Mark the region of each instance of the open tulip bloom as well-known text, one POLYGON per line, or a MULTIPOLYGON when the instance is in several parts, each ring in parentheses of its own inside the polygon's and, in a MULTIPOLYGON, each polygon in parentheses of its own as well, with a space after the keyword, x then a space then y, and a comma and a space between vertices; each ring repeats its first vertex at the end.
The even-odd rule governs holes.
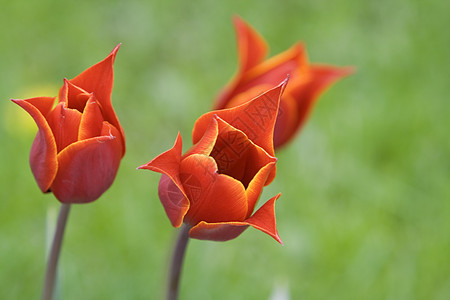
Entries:
MULTIPOLYGON (((278 86, 237 107, 209 112, 201 116, 195 123, 192 135, 193 146, 182 155, 182 140, 179 134, 173 147, 139 168, 151 170, 162 174, 158 190, 159 198, 172 225, 178 227, 185 223, 180 235, 185 236, 181 254, 175 251, 173 264, 177 255, 183 255, 188 237, 205 240, 226 241, 237 237, 250 226, 262 231, 281 243, 276 226, 274 204, 280 195, 273 197, 254 212, 255 206, 262 192, 264 186, 270 184, 274 178, 276 172, 273 142, 273 132, 281 96, 287 82, 287 79, 278 86)), ((171 287, 176 290, 169 281, 169 295, 171 287)), ((172 265, 172 269, 181 267, 172 265)), ((179 274, 179 270, 174 272, 179 274)))
POLYGON ((46 280, 44 286, 43 299, 51 299, 57 263, 64 230, 71 203, 87 203, 96 200, 110 187, 114 180, 121 160, 125 152, 125 136, 111 103, 111 95, 113 84, 113 63, 120 44, 104 59, 86 70, 76 77, 70 80, 64 79, 64 83, 60 90, 57 105, 54 97, 39 97, 22 100, 12 100, 28 112, 37 124, 38 131, 31 148, 30 157, 30 166, 38 185, 42 192, 52 192, 58 200, 62 203, 55 235, 48 262, 46 280))
POLYGON ((269 59, 265 59, 268 51, 267 43, 256 31, 239 17, 234 17, 234 24, 237 36, 239 67, 237 73, 219 94, 214 105, 214 109, 220 109, 238 106, 283 80, 286 74, 290 75, 289 83, 282 97, 274 133, 274 145, 276 149, 288 143, 302 127, 318 98, 328 87, 339 79, 353 73, 353 67, 338 67, 329 65, 309 64, 305 49, 302 43, 297 43, 287 50, 269 59))
POLYGON ((253 214, 255 206, 264 186, 269 184, 274 179, 276 160, 273 147, 273 130, 278 109, 280 96, 286 84, 285 82, 244 104, 234 108, 214 111, 202 115, 195 123, 192 135, 194 144, 186 153, 182 155, 182 142, 179 134, 173 147, 139 168, 162 173, 158 191, 159 197, 172 225, 178 228, 184 221, 190 229, 189 234, 191 238, 219 241, 225 241, 235 238, 249 226, 259 229, 281 243, 275 226, 274 203, 279 195, 272 198, 253 214))

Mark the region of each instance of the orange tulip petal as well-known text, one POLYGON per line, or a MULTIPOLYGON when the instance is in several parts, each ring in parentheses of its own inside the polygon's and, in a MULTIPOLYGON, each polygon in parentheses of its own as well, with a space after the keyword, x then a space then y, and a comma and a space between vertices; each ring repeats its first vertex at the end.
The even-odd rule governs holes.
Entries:
POLYGON ((69 80, 69 82, 89 93, 94 93, 95 96, 100 104, 105 120, 109 122, 119 130, 122 137, 123 153, 125 152, 125 136, 111 103, 111 96, 113 84, 113 65, 116 54, 120 46, 119 43, 105 59, 87 69, 74 78, 69 80))
POLYGON ((290 94, 284 93, 281 100, 277 119, 274 130, 274 148, 276 149, 285 143, 295 134, 296 128, 296 123, 298 119, 299 113, 298 104, 295 98, 290 94))
POLYGON ((238 106, 243 104, 254 98, 255 98, 266 91, 271 89, 272 87, 273 89, 273 84, 259 84, 261 85, 254 86, 234 96, 228 101, 225 108, 229 108, 238 106))
POLYGON ((193 238, 202 240, 227 241, 238 237, 249 225, 269 235, 281 244, 283 244, 277 232, 276 225, 274 203, 279 198, 280 194, 279 194, 266 202, 253 216, 246 220, 241 222, 217 222, 215 223, 201 222, 192 228, 189 233, 190 237, 193 238))
POLYGON ((307 56, 303 44, 297 43, 287 50, 263 62, 245 74, 241 79, 241 81, 234 91, 235 95, 240 93, 252 87, 264 84, 274 84, 281 81, 289 75, 290 77, 290 83, 286 89, 286 91, 290 90, 290 86, 295 86, 297 80, 303 80, 302 77, 307 76, 308 67, 307 56))
MULTIPOLYGON (((110 99, 112 90, 113 82, 113 65, 117 51, 121 45, 117 45, 113 50, 105 59, 98 63, 90 67, 74 78, 67 81, 89 93, 94 93, 96 97, 104 107, 105 111, 109 113, 113 111, 110 99)), ((111 124, 115 125, 114 123, 111 124)))
POLYGON ((310 75, 309 80, 302 84, 296 86, 290 90, 290 95, 297 101, 297 117, 295 121, 292 125, 292 129, 286 133, 285 137, 278 142, 276 146, 277 148, 283 145, 291 139, 294 134, 300 130, 308 117, 315 103, 323 92, 334 83, 338 80, 353 73, 355 68, 351 67, 338 67, 322 65, 313 65, 310 69, 310 75))
POLYGON ((280 82, 288 76, 290 77, 290 83, 286 88, 287 93, 293 85, 294 86, 306 79, 309 67, 306 54, 304 47, 301 43, 297 43, 289 49, 267 60, 262 62, 246 72, 240 73, 227 85, 217 98, 215 105, 215 109, 221 109, 236 106, 236 96, 242 102, 243 92, 247 98, 246 101, 248 101, 255 96, 260 94, 267 90, 267 86, 273 86, 275 82, 280 82), (230 103, 232 100, 234 103, 230 103))
POLYGON ((158 191, 158 195, 166 213, 173 227, 180 227, 183 222, 184 217, 189 208, 189 200, 185 197, 183 193, 180 189, 168 175, 162 174, 161 178, 159 182, 158 191))
POLYGON ((32 145, 30 153, 30 164, 32 172, 36 180, 38 185, 42 192, 47 192, 49 189, 56 175, 58 167, 57 156, 57 149, 55 140, 51 129, 45 117, 50 112, 56 98, 48 97, 38 97, 24 100, 12 100, 30 114, 35 121, 38 127, 38 131, 32 145))
POLYGON ((148 163, 137 168, 140 169, 145 169, 165 174, 170 177, 173 182, 179 187, 181 191, 185 194, 183 190, 181 182, 179 176, 179 166, 181 162, 182 142, 181 136, 178 132, 177 138, 172 148, 159 155, 148 163))
POLYGON ((115 127, 104 121, 102 132, 102 136, 84 140, 71 144, 58 154, 58 158, 59 168, 51 189, 55 196, 60 202, 67 203, 86 203, 91 202, 97 199, 110 187, 114 180, 120 163, 121 155, 121 147, 120 133, 115 127))
POLYGON ((64 78, 64 83, 59 92, 59 102, 64 102, 66 108, 75 109, 82 113, 88 100, 92 94, 87 92, 81 88, 73 84, 68 80, 64 78))
POLYGON ((244 231, 248 228, 249 224, 242 222, 226 222, 214 223, 200 222, 189 231, 189 237, 202 240, 221 241, 227 241, 233 239, 237 237, 244 231))
POLYGON ((46 118, 51 111, 55 103, 55 97, 34 97, 36 98, 31 98, 23 100, 18 100, 12 99, 12 101, 19 105, 23 108, 26 109, 19 103, 26 103, 30 104, 37 109, 44 118, 46 118))
POLYGON ((259 170, 250 183, 246 190, 247 199, 248 207, 248 211, 246 217, 247 218, 252 214, 255 206, 262 192, 264 185, 268 185, 270 183, 267 180, 272 171, 275 167, 275 162, 270 162, 259 170))
POLYGON ((257 145, 263 148, 269 155, 274 156, 273 141, 273 130, 277 114, 281 95, 287 83, 287 78, 284 81, 274 88, 264 93, 248 102, 236 107, 220 110, 212 111, 201 116, 195 123, 193 131, 193 143, 195 144, 201 139, 205 132, 212 116, 216 115, 234 127, 242 131, 257 145))
POLYGON ((239 71, 230 81, 220 93, 217 98, 215 105, 214 104, 215 109, 222 109, 226 107, 229 99, 235 96, 236 87, 240 84, 242 76, 249 70, 256 66, 263 61, 268 51, 268 47, 266 42, 261 35, 242 19, 236 15, 233 19, 237 38, 238 55, 239 63, 239 71))
POLYGON ((276 226, 275 209, 275 201, 279 198, 281 194, 279 194, 269 200, 263 205, 248 219, 246 221, 247 224, 271 236, 281 244, 283 244, 278 234, 276 226))
POLYGON ((244 220, 247 212, 247 203, 244 186, 237 180, 231 177, 217 173, 217 166, 213 158, 209 156, 198 154, 194 154, 183 159, 180 165, 180 175, 183 186, 190 203, 190 207, 185 217, 185 221, 189 224, 194 225, 201 221, 213 222, 230 221, 239 221, 244 220))
POLYGON ((52 130, 56 142, 57 148, 58 153, 71 144, 78 141, 78 131, 82 116, 82 115, 79 111, 75 109, 65 108, 65 103, 59 103, 50 113, 47 118, 49 126, 52 130))
POLYGON ((179 133, 172 148, 156 157, 148 163, 137 168, 140 169, 145 169, 161 173, 163 174, 160 181, 159 192, 160 199, 173 226, 177 227, 181 226, 184 216, 189 208, 189 203, 180 178, 180 169, 182 146, 182 141, 181 136, 179 133), (180 192, 184 196, 180 197, 180 192), (170 180, 165 177, 166 175, 170 180))
POLYGON ((78 140, 82 140, 91 138, 96 137, 101 135, 103 124, 103 118, 101 110, 97 101, 96 100, 95 96, 91 95, 85 106, 81 119, 78 134, 78 140))
POLYGON ((261 35, 241 18, 236 15, 233 20, 237 37, 237 41, 240 71, 243 72, 248 70, 262 62, 266 55, 268 50, 268 46, 266 42, 261 35))
POLYGON ((204 134, 198 142, 194 145, 184 154, 182 158, 186 157, 192 154, 200 154, 209 155, 211 152, 216 142, 217 137, 218 133, 218 127, 217 116, 213 116, 211 119, 209 124, 204 134))
POLYGON ((291 87, 290 92, 294 98, 298 99, 299 103, 304 102, 313 101, 323 92, 334 83, 338 80, 354 73, 354 67, 339 67, 324 65, 312 65, 309 71, 309 75, 308 80, 301 85, 296 85, 291 87))

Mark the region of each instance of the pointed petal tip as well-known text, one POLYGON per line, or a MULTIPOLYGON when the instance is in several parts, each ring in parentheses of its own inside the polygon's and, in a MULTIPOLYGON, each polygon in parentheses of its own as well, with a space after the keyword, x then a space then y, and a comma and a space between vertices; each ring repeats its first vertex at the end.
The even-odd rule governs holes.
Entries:
MULTIPOLYGON (((276 229, 275 236, 273 236, 274 239, 282 245, 280 246, 284 246, 284 244, 279 235, 277 230, 276 229)), ((281 192, 277 194, 274 198, 275 198, 274 201, 274 202, 278 200, 281 196, 281 192)))
POLYGON ((113 53, 115 55, 121 46, 123 44, 121 42, 115 46, 111 53, 113 53))
POLYGON ((245 22, 241 16, 237 14, 233 14, 232 19, 233 22, 235 26, 238 26, 240 24, 245 23, 245 22))
POLYGON ((282 86, 283 92, 285 88, 288 83, 290 78, 290 74, 289 73, 285 76, 287 77, 279 84, 282 85, 282 86))
POLYGON ((148 166, 149 163, 145 163, 147 164, 144 164, 136 168, 136 170, 147 169, 149 169, 148 166))
POLYGON ((299 50, 303 50, 301 51, 305 50, 305 43, 300 41, 297 42, 292 46, 299 50))
POLYGON ((274 89, 276 89, 280 88, 280 92, 278 101, 279 100, 280 100, 288 83, 290 78, 290 74, 287 74, 285 79, 277 85, 274 89))
POLYGON ((341 74, 344 76, 348 76, 353 74, 357 72, 357 67, 355 66, 344 66, 346 67, 341 67, 341 74))
MULTIPOLYGON (((137 170, 142 169, 144 169, 159 172, 161 171, 161 169, 157 167, 151 166, 151 165, 155 160, 156 159, 161 156, 168 152, 169 152, 175 148, 179 145, 180 149, 182 146, 182 141, 181 134, 182 133, 178 132, 176 140, 174 143, 173 147, 165 152, 159 155, 155 158, 147 163, 140 166, 136 168, 137 170)), ((180 150, 180 156, 181 154, 181 148, 180 150)))
POLYGON ((341 67, 332 65, 322 64, 314 64, 316 65, 312 65, 312 67, 320 72, 324 72, 330 76, 336 78, 341 78, 346 77, 353 74, 357 72, 357 67, 355 66, 345 66, 341 67))
POLYGON ((281 239, 278 234, 273 238, 278 242, 280 242, 278 243, 282 246, 284 246, 284 244, 282 240, 281 239))

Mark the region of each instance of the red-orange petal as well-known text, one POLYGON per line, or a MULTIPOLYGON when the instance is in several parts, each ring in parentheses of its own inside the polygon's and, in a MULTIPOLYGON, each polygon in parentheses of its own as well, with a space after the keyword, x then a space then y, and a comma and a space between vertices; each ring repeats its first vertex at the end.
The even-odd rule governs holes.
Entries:
POLYGON ((230 99, 229 100, 224 108, 230 108, 238 106, 243 104, 255 98, 266 91, 271 89, 272 87, 273 89, 273 84, 261 84, 259 85, 253 86, 246 90, 240 93, 235 95, 230 99))
POLYGON ((75 109, 65 108, 65 103, 61 102, 51 111, 47 118, 48 123, 52 131, 55 138, 58 153, 71 144, 78 141, 78 131, 81 121, 82 115, 79 111, 75 109))
POLYGON ((292 139, 295 134, 299 131, 307 119, 320 95, 329 87, 338 80, 351 74, 355 71, 353 67, 339 67, 323 65, 312 65, 310 69, 310 74, 307 81, 301 84, 292 87, 287 94, 293 97, 297 104, 297 117, 290 130, 283 138, 277 141, 275 147, 277 148, 281 147, 286 143, 292 139))
POLYGON ((256 211, 253 216, 246 220, 247 224, 271 236, 281 244, 283 244, 278 234, 276 225, 275 210, 275 201, 282 195, 279 194, 269 200, 256 211))
POLYGON ((190 203, 190 207, 185 217, 185 222, 191 225, 194 225, 201 221, 211 222, 234 221, 240 221, 244 220, 247 212, 247 201, 245 193, 245 189, 241 182, 229 176, 217 173, 217 165, 212 157, 200 154, 194 154, 183 159, 180 165, 180 175, 183 186, 190 203))
POLYGON ((229 100, 235 96, 235 89, 240 83, 242 78, 246 72, 256 66, 265 59, 268 49, 267 44, 261 35, 249 25, 239 17, 235 16, 233 19, 237 38, 237 43, 239 64, 239 68, 237 73, 223 89, 218 95, 214 105, 214 109, 222 109, 226 107, 229 100))
POLYGON ((296 99, 292 95, 285 92, 281 99, 278 115, 274 130, 274 148, 277 149, 286 142, 295 133, 296 127, 296 123, 298 119, 298 111, 297 107, 298 105, 296 99))
POLYGON ((56 98, 48 97, 39 97, 23 100, 19 100, 13 99, 12 101, 22 107, 35 121, 38 127, 38 131, 32 145, 30 153, 30 164, 32 172, 38 185, 42 192, 47 192, 49 189, 56 175, 58 167, 57 156, 57 149, 55 140, 51 129, 46 119, 54 104, 56 98))
POLYGON ((104 119, 109 122, 119 130, 122 137, 123 153, 125 153, 125 135, 111 103, 111 96, 113 84, 113 64, 120 45, 119 43, 105 59, 87 69, 74 78, 69 80, 69 82, 89 93, 93 93, 99 102, 104 116, 104 119))
POLYGON ((204 134, 199 141, 188 150, 187 150, 183 156, 183 158, 188 156, 192 154, 200 154, 209 155, 214 147, 217 138, 218 132, 218 127, 217 116, 213 116, 211 119, 209 124, 204 134))
POLYGON ((275 167, 276 162, 273 161, 262 167, 254 177, 247 188, 246 193, 248 205, 248 211, 246 217, 247 219, 253 212, 256 204, 262 192, 264 185, 269 185, 268 178, 272 171, 275 167))
POLYGON ((267 90, 267 86, 271 87, 278 82, 282 81, 286 76, 290 76, 290 83, 286 88, 286 92, 299 83, 304 81, 308 73, 309 67, 306 52, 302 43, 298 43, 287 50, 269 59, 262 62, 246 72, 239 73, 223 90, 218 96, 214 108, 221 109, 236 106, 236 102, 244 102, 242 97, 246 96, 245 102, 249 101, 253 97, 262 93, 267 90))
POLYGON ((100 136, 102 130, 103 124, 103 118, 102 114, 101 109, 94 95, 91 95, 84 108, 80 123, 78 134, 78 140, 82 140, 100 136))
POLYGON ((270 155, 274 156, 273 141, 273 131, 279 105, 281 95, 287 83, 287 78, 282 83, 248 102, 236 107, 208 112, 200 117, 195 123, 192 135, 194 145, 201 139, 205 132, 212 116, 216 115, 234 127, 244 132, 252 142, 261 147, 270 155))
POLYGON ((301 81, 302 77, 306 76, 309 67, 305 50, 303 44, 297 43, 287 50, 263 62, 251 70, 245 73, 235 90, 234 93, 236 95, 249 89, 255 86, 266 84, 271 84, 273 85, 281 81, 289 75, 290 77, 290 82, 286 89, 286 93, 293 86, 297 85, 297 81, 301 81))
POLYGON ((264 60, 268 50, 268 46, 266 42, 262 36, 253 28, 241 18, 238 15, 233 18, 237 39, 238 52, 240 72, 244 72, 252 68, 264 60))
POLYGON ((276 226, 274 203, 279 198, 280 194, 278 195, 269 200, 250 218, 242 222, 219 222, 215 223, 201 222, 192 228, 189 233, 190 237, 193 238, 202 240, 223 241, 227 241, 238 237, 249 225, 269 235, 281 244, 283 244, 278 234, 276 226))
POLYGON ((109 123, 105 122, 102 131, 102 136, 84 140, 71 144, 58 154, 58 162, 59 166, 57 174, 51 188, 52 192, 59 201, 65 203, 88 203, 97 199, 110 187, 114 180, 119 166, 122 155, 122 151, 119 131, 109 123))
POLYGON ((64 78, 64 83, 59 92, 59 102, 65 102, 65 107, 78 110, 78 111, 83 112, 86 104, 92 93, 88 93, 83 89, 75 85, 68 80, 64 78))
POLYGON ((185 197, 183 193, 180 189, 168 175, 162 174, 161 178, 159 182, 158 190, 158 194, 159 198, 168 217, 173 227, 180 227, 183 222, 185 215, 189 208, 189 200, 185 197))
POLYGON ((182 141, 181 136, 179 133, 173 147, 155 158, 146 164, 142 165, 137 169, 146 169, 164 174, 160 181, 159 191, 160 199, 173 226, 177 227, 181 226, 184 216, 189 208, 189 203, 180 178, 180 168, 182 149, 182 141), (175 187, 179 190, 184 197, 180 199, 179 194, 175 187), (169 181, 163 176, 165 175, 169 177, 171 181, 169 181))
POLYGON ((241 233, 247 229, 249 225, 244 222, 225 222, 215 223, 201 222, 189 230, 189 236, 195 239, 217 241, 226 241, 231 240, 238 237, 241 233))

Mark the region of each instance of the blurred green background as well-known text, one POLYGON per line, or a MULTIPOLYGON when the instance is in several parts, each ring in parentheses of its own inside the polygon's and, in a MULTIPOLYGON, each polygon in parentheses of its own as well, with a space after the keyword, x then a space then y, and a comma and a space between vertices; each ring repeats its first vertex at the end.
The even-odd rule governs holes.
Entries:
POLYGON ((46 229, 53 224, 60 203, 50 194, 41 195, 29 169, 28 154, 36 129, 28 115, 8 99, 56 95, 64 77, 71 78, 105 57, 119 42, 123 43, 116 59, 113 104, 126 132, 128 149, 114 184, 99 200, 91 204, 74 206, 70 215, 61 258, 61 299, 161 299, 164 294, 167 264, 176 230, 172 228, 156 195, 158 174, 134 169, 172 146, 179 129, 188 147, 194 120, 210 108, 215 95, 237 69, 235 37, 231 19, 237 13, 255 27, 269 42, 272 55, 283 51, 299 40, 305 41, 311 62, 357 66, 356 74, 337 83, 321 99, 300 136, 278 155, 278 177, 264 192, 263 201, 281 191, 283 195, 277 203, 278 230, 285 244, 281 246, 266 235, 251 228, 237 239, 224 243, 193 240, 188 248, 181 288, 182 299, 269 299, 274 289, 287 289, 291 299, 450 299, 450 186, 448 182, 450 168, 449 105, 450 36, 447 21, 450 2, 440 0, 316 1, 114 1, 0 0, 0 156, 0 299, 39 299, 45 268, 46 229))

